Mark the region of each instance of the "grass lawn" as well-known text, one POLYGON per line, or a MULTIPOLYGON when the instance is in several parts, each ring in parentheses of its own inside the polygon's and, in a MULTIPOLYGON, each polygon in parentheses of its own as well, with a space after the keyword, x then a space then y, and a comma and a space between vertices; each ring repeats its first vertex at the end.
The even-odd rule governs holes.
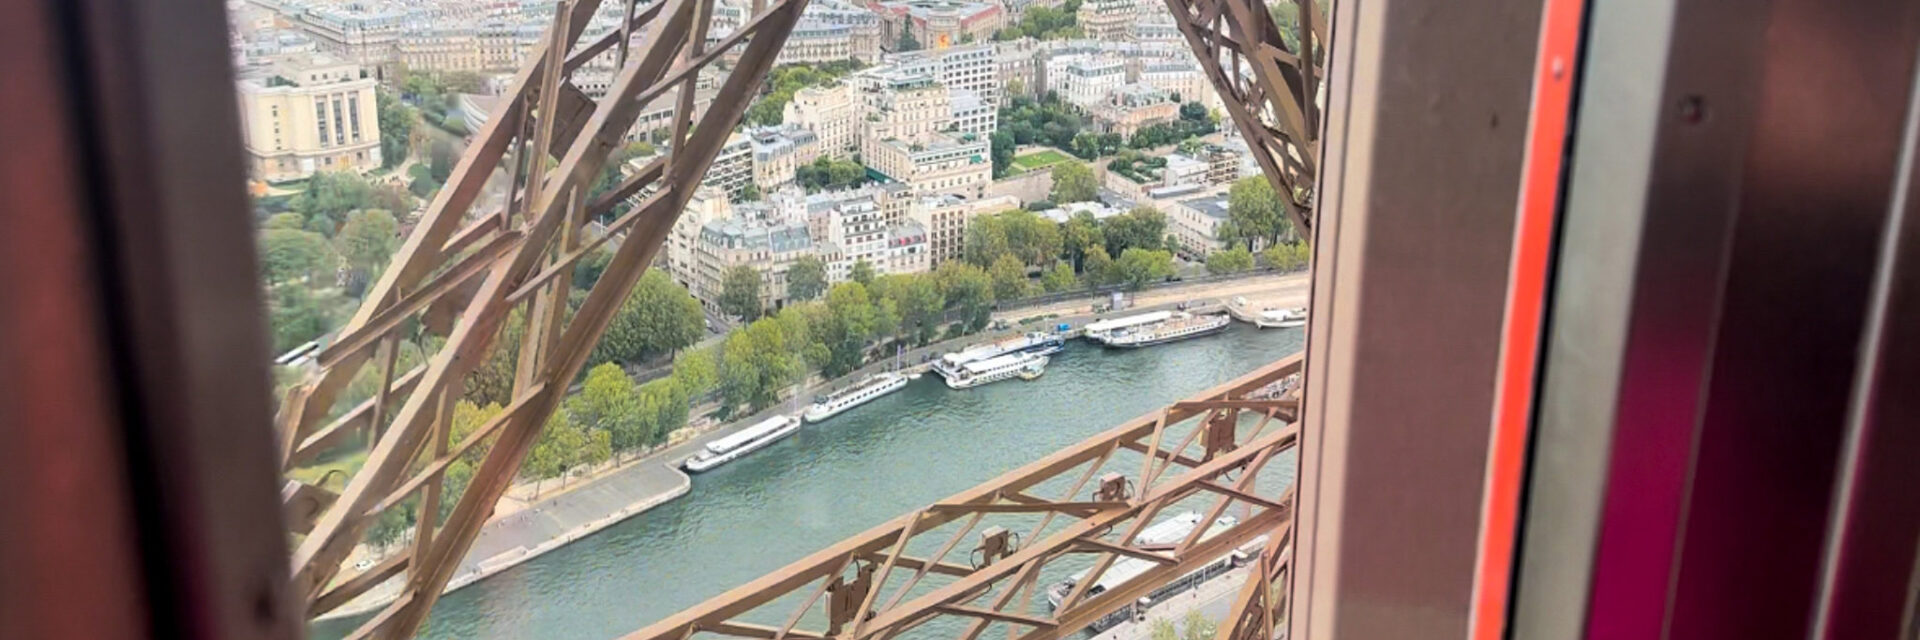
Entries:
POLYGON ((1070 160, 1071 156, 1056 150, 1048 149, 1017 156, 1012 159, 1012 166, 1022 171, 1032 170, 1070 160))
POLYGON ((344 471, 345 476, 337 474, 328 480, 324 487, 335 491, 344 489, 345 479, 358 470, 365 463, 368 453, 362 448, 328 460, 317 462, 312 465, 291 470, 287 475, 304 482, 313 483, 334 470, 344 471))

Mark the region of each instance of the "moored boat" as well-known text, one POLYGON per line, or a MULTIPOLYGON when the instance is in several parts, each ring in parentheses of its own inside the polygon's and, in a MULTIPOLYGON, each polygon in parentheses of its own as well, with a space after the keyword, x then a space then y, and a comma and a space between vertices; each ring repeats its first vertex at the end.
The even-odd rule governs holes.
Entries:
POLYGON ((1232 320, 1226 315, 1195 315, 1184 312, 1178 312, 1156 322, 1133 324, 1104 331, 1094 339, 1109 347, 1120 348, 1135 348, 1156 345, 1220 332, 1225 330, 1232 320))
POLYGON ((818 423, 852 408, 903 388, 908 383, 908 377, 896 373, 888 372, 869 377, 851 386, 824 397, 809 407, 801 416, 809 423, 818 423))
POLYGON ((945 379, 964 373, 966 365, 1014 354, 1030 354, 1048 357, 1064 349, 1064 340, 1060 334, 1045 332, 1032 332, 1025 335, 974 345, 957 352, 944 354, 932 363, 931 370, 945 379))
POLYGON ((1305 307, 1294 309, 1269 309, 1261 311, 1255 316, 1254 323, 1258 328, 1295 328, 1304 326, 1307 320, 1305 307))
POLYGON ((708 442, 702 452, 685 460, 682 465, 685 470, 695 473, 704 472, 755 451, 790 435, 799 429, 801 421, 788 416, 776 416, 734 433, 708 442))
POLYGON ((974 387, 1022 375, 1023 371, 1043 368, 1049 362, 1049 356, 1021 352, 1008 354, 985 360, 969 362, 962 365, 955 371, 944 375, 946 383, 950 388, 961 389, 974 387))

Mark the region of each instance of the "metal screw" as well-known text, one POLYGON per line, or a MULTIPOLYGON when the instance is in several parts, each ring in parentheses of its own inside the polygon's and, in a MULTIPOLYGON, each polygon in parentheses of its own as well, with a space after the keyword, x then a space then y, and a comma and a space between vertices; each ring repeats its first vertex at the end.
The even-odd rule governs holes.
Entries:
POLYGON ((1683 98, 1679 105, 1679 114, 1683 122, 1687 124, 1699 124, 1707 118, 1707 112, 1703 98, 1697 95, 1690 95, 1683 98))

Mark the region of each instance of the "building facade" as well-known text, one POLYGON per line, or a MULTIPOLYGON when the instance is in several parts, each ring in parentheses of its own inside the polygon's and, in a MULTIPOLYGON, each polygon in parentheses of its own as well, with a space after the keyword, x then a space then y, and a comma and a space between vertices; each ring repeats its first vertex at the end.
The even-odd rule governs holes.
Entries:
POLYGON ((810 130, 818 138, 819 155, 839 159, 849 158, 859 150, 859 134, 856 124, 860 119, 860 104, 856 99, 852 85, 843 82, 822 86, 808 87, 798 90, 784 109, 784 123, 810 130))
POLYGON ((1097 40, 1112 41, 1123 41, 1131 39, 1135 23, 1139 16, 1138 5, 1132 0, 1087 0, 1080 5, 1077 14, 1077 22, 1086 38, 1097 40))
POLYGON ((911 220, 923 228, 927 239, 930 269, 945 261, 961 259, 966 227, 978 216, 1019 208, 1021 204, 1017 198, 1010 196, 975 199, 964 198, 954 195, 933 195, 914 199, 908 214, 911 220))
POLYGON ((358 65, 320 55, 285 56, 271 71, 240 80, 237 92, 245 150, 250 173, 256 178, 272 182, 300 179, 318 171, 366 171, 382 165, 374 79, 358 65))

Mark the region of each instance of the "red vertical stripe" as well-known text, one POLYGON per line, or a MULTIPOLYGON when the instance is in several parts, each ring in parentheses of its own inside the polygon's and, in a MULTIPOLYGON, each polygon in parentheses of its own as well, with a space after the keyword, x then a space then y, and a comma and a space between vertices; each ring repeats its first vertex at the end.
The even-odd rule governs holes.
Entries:
POLYGON ((1546 0, 1532 103, 1532 113, 1507 300, 1494 420, 1492 425, 1469 637, 1473 640, 1497 640, 1505 636, 1525 451, 1532 409, 1554 219, 1557 210, 1578 43, 1584 0, 1546 0))

